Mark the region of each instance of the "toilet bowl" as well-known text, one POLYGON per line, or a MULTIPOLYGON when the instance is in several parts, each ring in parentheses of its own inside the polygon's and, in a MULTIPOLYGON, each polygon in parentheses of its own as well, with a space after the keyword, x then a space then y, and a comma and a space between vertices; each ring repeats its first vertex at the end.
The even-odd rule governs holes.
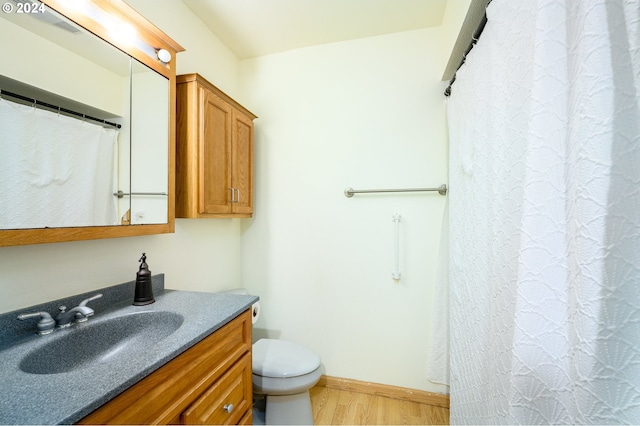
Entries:
POLYGON ((319 356, 309 349, 291 342, 273 339, 261 339, 253 344, 252 361, 252 380, 254 393, 266 396, 265 421, 267 425, 286 424, 313 425, 313 419, 309 391, 319 380, 322 373, 319 356))

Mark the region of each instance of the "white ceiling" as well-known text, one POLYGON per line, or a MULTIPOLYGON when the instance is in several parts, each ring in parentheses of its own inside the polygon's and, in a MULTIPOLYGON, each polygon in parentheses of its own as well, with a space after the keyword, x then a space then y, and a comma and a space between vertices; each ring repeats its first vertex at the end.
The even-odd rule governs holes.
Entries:
POLYGON ((437 26, 441 24, 447 0, 182 0, 237 57, 242 59, 281 52, 297 48, 437 26))

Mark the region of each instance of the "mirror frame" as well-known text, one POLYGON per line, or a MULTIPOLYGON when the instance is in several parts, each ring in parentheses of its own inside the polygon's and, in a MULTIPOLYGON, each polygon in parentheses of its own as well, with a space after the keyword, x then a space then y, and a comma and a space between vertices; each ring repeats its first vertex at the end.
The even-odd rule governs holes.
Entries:
POLYGON ((165 49, 171 53, 171 61, 166 64, 137 47, 114 39, 105 25, 84 13, 67 0, 39 0, 46 6, 65 16, 91 33, 109 43, 168 79, 169 87, 168 162, 168 216, 166 224, 119 225, 109 226, 28 229, 10 230, 0 230, 0 247, 88 240, 169 233, 173 233, 175 229, 175 181, 176 107, 176 53, 185 50, 178 44, 122 0, 85 0, 87 4, 100 9, 111 18, 134 27, 139 41, 155 49, 165 49))

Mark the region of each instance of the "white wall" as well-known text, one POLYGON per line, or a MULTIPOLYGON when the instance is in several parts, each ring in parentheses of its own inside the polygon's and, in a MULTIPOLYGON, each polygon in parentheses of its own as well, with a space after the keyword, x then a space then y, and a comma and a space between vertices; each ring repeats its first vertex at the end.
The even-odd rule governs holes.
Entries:
POLYGON ((248 289, 261 297, 264 313, 254 329, 255 334, 286 338, 309 346, 320 354, 328 375, 445 393, 445 387, 428 382, 425 376, 439 234, 445 198, 436 193, 395 195, 357 195, 350 199, 343 195, 344 188, 381 188, 437 186, 446 182, 445 134, 442 94, 440 29, 427 29, 313 47, 241 61, 240 87, 256 115, 256 187, 254 219, 243 222, 242 255, 243 282, 248 289), (393 213, 401 213, 401 280, 396 283, 391 278, 393 263, 393 213))
MULTIPOLYGON (((175 234, 92 241, 0 248, 0 312, 6 312, 39 303, 134 279, 139 265, 137 261, 143 251, 147 253, 149 266, 153 273, 166 272, 166 286, 173 288, 192 290, 214 291, 236 287, 241 284, 240 250, 240 220, 223 219, 197 220, 177 219, 175 234)), ((232 95, 236 92, 238 61, 181 1, 164 2, 160 8, 155 0, 129 0, 130 4, 182 45, 188 51, 178 54, 177 73, 199 72, 232 95)))

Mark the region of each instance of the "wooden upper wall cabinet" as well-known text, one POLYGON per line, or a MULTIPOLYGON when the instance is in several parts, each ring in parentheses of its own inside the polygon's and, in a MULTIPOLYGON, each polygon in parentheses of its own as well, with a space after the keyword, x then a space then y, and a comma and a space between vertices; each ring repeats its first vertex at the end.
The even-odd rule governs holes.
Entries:
POLYGON ((256 116, 198 74, 177 75, 177 128, 176 171, 176 217, 186 218, 235 217, 251 217, 253 213, 253 148, 254 144, 253 123, 256 116))

